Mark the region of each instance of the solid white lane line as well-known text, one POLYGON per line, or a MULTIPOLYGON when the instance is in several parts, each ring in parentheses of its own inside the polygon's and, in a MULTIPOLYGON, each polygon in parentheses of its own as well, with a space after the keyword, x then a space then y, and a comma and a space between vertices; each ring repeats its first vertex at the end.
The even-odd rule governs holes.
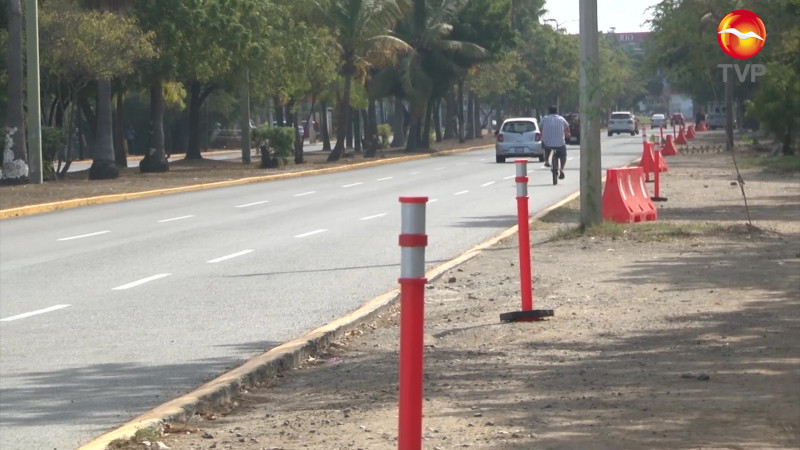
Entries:
POLYGON ((215 263, 227 260, 253 252, 252 248, 247 250, 245 250, 228 255, 207 261, 207 263, 215 263))
POLYGON ((317 234, 322 233, 327 231, 327 229, 320 229, 297 235, 293 236, 296 238, 301 238, 306 237, 317 234))
POLYGON ((263 200, 265 201, 261 201, 244 204, 235 206, 237 208, 242 208, 263 204, 270 202, 267 200, 263 200))
POLYGON ((364 184, 363 182, 355 182, 357 183, 353 183, 341 186, 343 188, 347 188, 356 186, 364 184))
POLYGON ((299 194, 295 194, 294 197, 297 197, 309 195, 316 193, 316 191, 310 191, 308 192, 301 193, 299 194))
POLYGON ((391 177, 386 177, 375 180, 377 181, 384 181, 392 179, 393 177, 389 176, 391 177))
POLYGON ((495 184, 495 181, 490 181, 492 182, 488 182, 481 185, 481 187, 485 187, 495 184))
POLYGON ((164 273, 166 274, 161 274, 155 275, 145 278, 129 283, 113 288, 111 290, 123 290, 131 288, 162 278, 166 277, 172 274, 164 273))
POLYGON ((101 231, 87 234, 68 237, 56 239, 59 241, 65 241, 83 238, 95 236, 110 233, 110 230, 103 230, 105 231, 101 231))
POLYGON ((54 311, 65 308, 72 305, 63 304, 61 305, 57 305, 50 307, 38 310, 17 315, 1 319, 0 318, 0 322, 5 322, 12 321, 29 317, 36 315, 54 311))
POLYGON ((163 223, 180 220, 194 217, 196 216, 192 215, 185 215, 187 216, 183 216, 167 219, 165 219, 157 221, 159 223, 163 223))
POLYGON ((373 219, 385 216, 388 214, 384 213, 380 213, 382 214, 377 214, 360 218, 361 221, 364 221, 373 219))
POLYGON ((469 192, 469 190, 462 190, 464 191, 460 191, 453 194, 454 195, 461 195, 465 194, 469 192))

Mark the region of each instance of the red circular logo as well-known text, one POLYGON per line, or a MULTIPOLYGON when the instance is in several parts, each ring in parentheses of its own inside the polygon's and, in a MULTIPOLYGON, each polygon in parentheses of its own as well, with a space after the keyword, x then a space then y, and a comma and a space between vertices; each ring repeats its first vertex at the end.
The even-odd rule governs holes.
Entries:
POLYGON ((741 59, 746 59, 754 56, 759 53, 765 44, 766 34, 765 25, 759 16, 748 10, 736 10, 726 15, 719 24, 717 37, 719 45, 726 54, 734 58, 741 59))

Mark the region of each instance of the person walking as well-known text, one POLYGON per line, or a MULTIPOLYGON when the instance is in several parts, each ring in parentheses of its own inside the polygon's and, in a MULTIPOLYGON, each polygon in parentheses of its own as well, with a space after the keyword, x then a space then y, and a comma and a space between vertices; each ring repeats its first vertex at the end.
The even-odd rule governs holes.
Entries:
POLYGON ((560 170, 559 179, 565 179, 564 169, 566 161, 566 141, 570 136, 570 131, 569 124, 563 117, 559 115, 556 106, 550 106, 549 110, 549 114, 542 118, 541 122, 542 136, 542 144, 545 150, 545 167, 551 167, 550 160, 550 155, 554 150, 553 158, 559 158, 560 162, 560 170))

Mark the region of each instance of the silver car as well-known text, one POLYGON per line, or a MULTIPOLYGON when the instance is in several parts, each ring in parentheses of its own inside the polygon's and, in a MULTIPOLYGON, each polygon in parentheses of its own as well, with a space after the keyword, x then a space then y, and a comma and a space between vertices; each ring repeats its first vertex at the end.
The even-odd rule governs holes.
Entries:
POLYGON ((540 162, 544 161, 545 154, 542 146, 540 129, 536 119, 529 117, 522 117, 520 118, 510 118, 505 120, 496 134, 496 163, 503 163, 507 157, 538 157, 540 162))
POLYGON ((638 125, 636 120, 632 113, 625 111, 618 111, 612 113, 608 121, 608 136, 612 136, 613 134, 628 133, 632 136, 638 133, 638 125))

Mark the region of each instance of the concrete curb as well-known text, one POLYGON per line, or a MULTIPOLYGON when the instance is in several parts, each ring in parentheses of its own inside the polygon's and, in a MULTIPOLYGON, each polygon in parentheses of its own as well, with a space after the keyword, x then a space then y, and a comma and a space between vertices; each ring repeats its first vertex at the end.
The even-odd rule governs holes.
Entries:
MULTIPOLYGON (((157 407, 139 416, 117 428, 81 446, 78 450, 104 450, 109 443, 117 439, 130 439, 138 430, 152 427, 160 428, 167 422, 186 422, 201 408, 219 406, 229 403, 242 389, 259 384, 277 374, 298 366, 303 361, 362 324, 366 323, 395 304, 399 299, 399 289, 395 289, 369 301, 351 313, 318 328, 303 336, 288 342, 249 360, 242 365, 205 384, 191 392, 157 407)), ((471 248, 455 258, 426 272, 426 279, 434 281, 450 270, 477 256, 484 250, 517 233, 518 229, 516 225, 499 233, 490 239, 471 248)), ((531 217, 528 222, 534 222, 550 212, 579 197, 581 192, 577 191, 531 217)))
POLYGON ((327 173, 335 173, 367 167, 461 153, 492 147, 493 143, 488 145, 449 150, 433 153, 429 153, 380 159, 335 167, 253 177, 157 190, 99 196, 11 208, 0 211, 0 220, 8 218, 24 216, 89 205, 93 205, 185 192, 253 183, 280 180, 327 173))

